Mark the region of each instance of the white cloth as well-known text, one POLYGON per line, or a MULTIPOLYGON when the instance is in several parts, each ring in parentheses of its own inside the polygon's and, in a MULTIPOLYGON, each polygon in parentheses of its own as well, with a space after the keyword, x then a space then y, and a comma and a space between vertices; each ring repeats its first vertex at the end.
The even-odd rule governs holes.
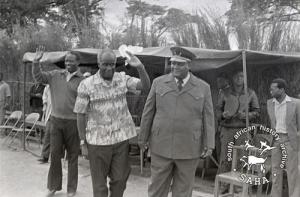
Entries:
POLYGON ((51 96, 50 87, 49 85, 45 85, 47 86, 44 88, 43 97, 42 95, 43 105, 43 119, 42 122, 43 120, 46 124, 49 119, 51 114, 52 108, 51 96))
POLYGON ((286 120, 287 102, 290 102, 291 100, 291 99, 287 94, 285 98, 280 104, 274 97, 273 101, 275 105, 275 110, 276 126, 275 130, 276 128, 277 133, 287 133, 286 120))
POLYGON ((78 70, 76 71, 72 73, 71 73, 67 71, 66 70, 67 74, 66 79, 67 82, 70 81, 71 78, 76 75, 79 71, 78 70))

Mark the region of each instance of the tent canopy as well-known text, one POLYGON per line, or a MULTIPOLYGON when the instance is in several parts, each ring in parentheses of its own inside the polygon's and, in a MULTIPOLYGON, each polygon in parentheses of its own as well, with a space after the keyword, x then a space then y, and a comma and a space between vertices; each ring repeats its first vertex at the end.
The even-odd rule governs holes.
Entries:
POLYGON ((228 50, 219 50, 205 49, 185 47, 174 47, 170 50, 187 54, 189 53, 193 55, 192 70, 196 71, 200 71, 214 69, 218 69, 230 65, 242 64, 242 55, 243 51, 245 52, 246 58, 247 66, 256 67, 254 66, 272 65, 285 64, 289 63, 300 62, 300 53, 290 53, 268 52, 262 52, 249 50, 236 50, 232 51, 228 50))
MULTIPOLYGON (((300 62, 300 53, 289 53, 267 52, 263 52, 248 50, 237 50, 233 51, 227 50, 219 50, 207 49, 184 47, 152 47, 148 48, 144 48, 142 52, 136 54, 146 66, 165 66, 165 60, 171 57, 173 53, 186 55, 192 59, 191 67, 192 71, 199 72, 199 71, 223 68, 228 65, 242 65, 242 52, 244 51, 246 55, 247 66, 252 66, 274 65, 298 62, 300 62)), ((78 52, 81 58, 81 65, 95 65, 97 62, 97 54, 100 49, 86 48, 74 49, 72 50, 78 52)), ((46 52, 40 62, 48 63, 52 63, 56 64, 60 67, 64 67, 63 62, 67 51, 60 52, 46 52)), ((35 53, 25 53, 23 57, 23 62, 32 62, 34 57, 35 53)), ((124 62, 124 58, 120 57, 120 53, 116 50, 115 51, 120 64, 124 62)))

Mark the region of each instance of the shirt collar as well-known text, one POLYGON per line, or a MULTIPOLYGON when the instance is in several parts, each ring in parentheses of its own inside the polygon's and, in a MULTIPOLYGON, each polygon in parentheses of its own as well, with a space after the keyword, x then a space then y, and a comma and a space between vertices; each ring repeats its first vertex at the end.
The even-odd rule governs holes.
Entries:
POLYGON ((290 97, 287 95, 286 95, 283 101, 280 103, 279 103, 274 97, 272 102, 276 104, 281 104, 289 102, 291 102, 291 97, 290 97))
POLYGON ((75 76, 81 77, 82 75, 79 69, 78 70, 72 73, 71 73, 66 70, 63 72, 65 74, 67 81, 70 81, 71 78, 75 76))
MULTIPOLYGON (((234 87, 232 88, 231 88, 230 92, 231 90, 231 94, 236 96, 243 95, 245 94, 245 90, 244 85, 241 91, 242 92, 237 92, 234 87)), ((249 93, 249 88, 248 90, 248 95, 249 93)))
POLYGON ((101 84, 105 86, 107 86, 116 85, 118 80, 119 79, 118 74, 119 73, 115 72, 113 77, 111 81, 105 80, 104 80, 100 74, 100 68, 95 75, 94 73, 94 83, 97 84, 101 84))
MULTIPOLYGON (((182 86, 183 85, 184 86, 186 84, 190 77, 190 73, 188 72, 187 76, 182 80, 183 82, 182 86)), ((178 80, 175 76, 175 80, 177 84, 178 80)))
POLYGON ((67 70, 65 70, 65 74, 75 76, 76 75, 77 76, 81 76, 81 73, 79 69, 78 70, 72 73, 71 73, 67 70))

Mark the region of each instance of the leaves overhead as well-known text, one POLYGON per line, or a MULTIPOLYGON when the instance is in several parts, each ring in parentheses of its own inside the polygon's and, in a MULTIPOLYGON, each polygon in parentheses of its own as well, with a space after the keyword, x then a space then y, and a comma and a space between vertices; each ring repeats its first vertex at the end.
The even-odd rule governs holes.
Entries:
POLYGON ((14 25, 25 26, 31 24, 36 24, 38 19, 44 19, 48 21, 52 21, 69 22, 70 17, 75 18, 77 21, 82 22, 79 20, 86 20, 85 22, 91 19, 92 15, 100 15, 103 8, 98 4, 103 0, 21 0, 0 0, 0 29, 7 29, 10 34, 14 25), (60 9, 60 12, 57 12, 57 9, 60 9))
POLYGON ((230 25, 234 26, 240 23, 245 22, 254 17, 256 21, 260 23, 266 23, 274 21, 274 20, 283 22, 298 21, 300 22, 300 0, 243 0, 228 0, 231 4, 231 9, 226 13, 231 23, 230 25))

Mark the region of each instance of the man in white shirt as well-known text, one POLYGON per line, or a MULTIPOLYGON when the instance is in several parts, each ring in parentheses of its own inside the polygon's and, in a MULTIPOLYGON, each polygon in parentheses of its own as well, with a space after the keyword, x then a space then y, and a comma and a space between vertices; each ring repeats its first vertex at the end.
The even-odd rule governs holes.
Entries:
POLYGON ((46 85, 42 96, 43 104, 43 114, 42 121, 44 122, 46 126, 44 139, 41 157, 38 161, 42 162, 40 164, 47 163, 49 158, 50 152, 50 117, 52 109, 51 96, 50 89, 49 85, 46 85))
POLYGON ((300 185, 299 158, 300 115, 300 100, 295 98, 289 97, 285 92, 287 85, 285 80, 279 78, 273 80, 270 87, 270 92, 273 98, 267 101, 267 108, 270 121, 271 127, 276 129, 276 131, 279 135, 279 139, 274 142, 273 146, 277 148, 272 150, 272 184, 271 197, 282 197, 282 181, 283 177, 282 160, 282 155, 286 150, 287 156, 287 160, 285 166, 287 173, 289 192, 289 197, 300 197, 299 183, 300 185), (285 146, 285 149, 281 148, 285 146))

